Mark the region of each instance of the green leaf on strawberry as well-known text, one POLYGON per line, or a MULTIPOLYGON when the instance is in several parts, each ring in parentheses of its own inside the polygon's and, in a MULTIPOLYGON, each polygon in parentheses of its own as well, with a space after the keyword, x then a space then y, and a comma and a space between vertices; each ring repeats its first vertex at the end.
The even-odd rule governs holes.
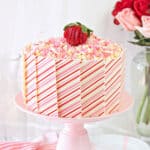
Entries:
POLYGON ((64 29, 62 30, 64 30, 69 27, 76 25, 75 23, 70 23, 66 25, 65 25, 64 29))
POLYGON ((76 22, 77 24, 81 26, 83 32, 88 33, 88 37, 92 31, 93 33, 93 30, 92 30, 79 22, 76 22))

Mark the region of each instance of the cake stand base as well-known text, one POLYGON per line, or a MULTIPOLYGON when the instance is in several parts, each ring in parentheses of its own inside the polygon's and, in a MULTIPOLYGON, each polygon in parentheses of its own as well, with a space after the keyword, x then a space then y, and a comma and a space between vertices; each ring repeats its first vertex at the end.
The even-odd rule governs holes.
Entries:
MULTIPOLYGON (((113 117, 127 111, 133 105, 133 101, 129 94, 126 92, 125 91, 122 97, 118 111, 104 116, 92 118, 54 118, 47 116, 42 115, 34 112, 29 109, 24 103, 24 101, 21 93, 19 93, 16 97, 15 103, 18 108, 22 111, 32 115, 36 117, 45 118, 46 120, 50 120, 51 122, 64 123, 64 128, 60 133, 58 141, 56 150, 97 150, 93 148, 91 143, 90 142, 87 131, 86 130, 84 127, 84 123, 87 123, 101 121, 108 118, 113 117)), ((101 148, 98 148, 98 150, 101 150, 101 148)))
POLYGON ((56 150, 93 150, 92 147, 92 146, 89 139, 88 134, 83 124, 76 124, 66 123, 64 128, 60 133, 60 134, 56 150))

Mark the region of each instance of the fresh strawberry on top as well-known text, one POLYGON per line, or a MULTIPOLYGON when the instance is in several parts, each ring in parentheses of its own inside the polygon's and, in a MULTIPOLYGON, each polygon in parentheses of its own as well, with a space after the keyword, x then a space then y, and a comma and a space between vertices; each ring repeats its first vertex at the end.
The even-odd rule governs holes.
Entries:
POLYGON ((92 30, 88 28, 84 25, 78 22, 74 23, 71 23, 65 26, 64 29, 64 36, 69 44, 73 46, 77 46, 77 45, 85 43, 87 39, 90 35, 91 32, 93 32, 92 30))

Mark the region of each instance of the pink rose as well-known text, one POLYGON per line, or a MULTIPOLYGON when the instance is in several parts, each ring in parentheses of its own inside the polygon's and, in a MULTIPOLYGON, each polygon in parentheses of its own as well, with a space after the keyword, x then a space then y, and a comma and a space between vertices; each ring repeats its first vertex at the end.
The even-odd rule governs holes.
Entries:
POLYGON ((138 26, 136 28, 138 31, 142 33, 145 37, 150 38, 150 16, 142 16, 142 27, 138 26))
POLYGON ((129 31, 133 31, 136 30, 135 26, 140 26, 141 24, 140 20, 137 18, 134 12, 131 8, 126 8, 124 9, 117 14, 116 17, 116 18, 123 27, 124 28, 129 31))

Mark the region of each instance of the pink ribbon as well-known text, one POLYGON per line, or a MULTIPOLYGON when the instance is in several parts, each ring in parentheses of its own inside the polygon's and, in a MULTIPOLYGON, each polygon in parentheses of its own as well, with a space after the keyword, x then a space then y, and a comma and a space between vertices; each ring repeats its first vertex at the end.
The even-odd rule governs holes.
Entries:
POLYGON ((56 150, 57 138, 57 134, 55 132, 52 132, 48 133, 40 137, 34 141, 32 142, 15 142, 17 141, 13 142, 14 141, 10 142, 12 141, 8 142, 0 142, 0 150, 56 150))

